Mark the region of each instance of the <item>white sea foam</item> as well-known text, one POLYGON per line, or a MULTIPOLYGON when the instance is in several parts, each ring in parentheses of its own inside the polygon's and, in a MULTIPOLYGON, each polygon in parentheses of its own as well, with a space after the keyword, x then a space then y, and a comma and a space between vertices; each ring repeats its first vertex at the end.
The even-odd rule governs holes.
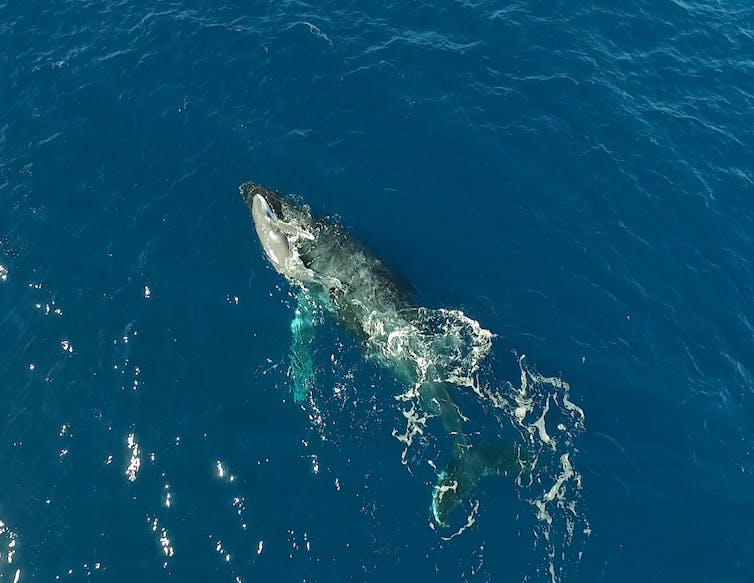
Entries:
POLYGON ((518 429, 530 458, 516 480, 518 495, 534 508, 536 520, 534 534, 534 546, 542 549, 543 563, 541 567, 553 583, 559 581, 559 575, 569 561, 578 561, 581 553, 579 548, 591 532, 588 520, 580 510, 582 479, 573 462, 575 438, 583 432, 586 416, 584 410, 570 399, 570 384, 558 377, 547 377, 531 369, 526 362, 526 355, 521 355, 518 360, 520 372, 520 383, 518 387, 510 385, 505 392, 511 399, 510 404, 498 405, 502 400, 493 396, 500 391, 490 388, 482 389, 489 397, 488 401, 501 411, 514 427, 518 429), (557 440, 548 431, 548 426, 556 428, 560 436, 557 440), (576 542, 575 536, 584 535, 576 542))

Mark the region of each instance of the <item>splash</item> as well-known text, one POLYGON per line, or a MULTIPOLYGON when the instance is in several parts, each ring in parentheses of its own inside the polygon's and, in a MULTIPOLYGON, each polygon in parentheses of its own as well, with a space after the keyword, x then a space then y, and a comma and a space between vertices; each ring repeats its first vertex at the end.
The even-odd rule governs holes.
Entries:
MULTIPOLYGON (((437 416, 437 412, 428 410, 421 398, 421 388, 428 383, 445 383, 462 387, 474 387, 474 379, 481 363, 491 349, 492 333, 459 310, 418 308, 404 310, 396 314, 372 312, 366 320, 364 328, 369 336, 368 344, 371 357, 386 367, 394 369, 399 377, 407 381, 406 390, 395 396, 396 400, 404 405, 401 411, 406 423, 404 430, 393 429, 392 434, 404 446, 401 455, 401 462, 407 466, 409 459, 409 450, 417 438, 424 436, 428 420, 437 416)), ((462 411, 458 409, 459 418, 466 421, 462 411)))
MULTIPOLYGON (((392 435, 402 444, 401 461, 411 471, 411 461, 425 456, 412 453, 417 441, 425 445, 429 420, 439 414, 421 398, 421 387, 427 383, 446 383, 460 390, 467 389, 496 422, 501 432, 514 428, 519 433, 518 474, 515 478, 516 495, 533 513, 532 547, 540 550, 534 571, 554 583, 560 581, 566 569, 580 558, 579 548, 591 533, 588 520, 581 512, 582 478, 576 467, 577 450, 574 441, 584 431, 585 413, 571 398, 571 386, 561 378, 542 375, 527 364, 525 355, 517 356, 519 379, 517 385, 509 382, 500 388, 484 384, 477 379, 480 365, 491 349, 493 334, 459 310, 412 308, 396 312, 371 312, 362 324, 368 337, 367 351, 372 360, 392 370, 407 389, 394 397, 400 405, 405 427, 392 429, 392 435)), ((449 540, 468 532, 477 520, 480 510, 479 500, 468 500, 471 510, 464 524, 450 535, 440 535, 442 539, 449 540)), ((454 484, 443 482, 443 472, 428 460, 438 478, 436 488, 451 490, 454 484)), ((321 425, 324 414, 311 397, 311 410, 321 425)), ((459 420, 466 423, 467 417, 456 405, 459 420)))
MULTIPOLYGON (((428 419, 434 415, 425 409, 419 396, 419 386, 426 381, 439 381, 471 389, 481 405, 490 407, 502 432, 507 427, 514 427, 521 436, 520 470, 515 480, 518 497, 532 508, 535 517, 532 545, 540 550, 541 564, 532 566, 553 583, 560 581, 567 567, 580 558, 579 547, 591 533, 589 522, 581 511, 582 479, 574 464, 577 453, 574 440, 585 430, 584 410, 571 400, 569 383, 558 377, 544 376, 529 366, 524 355, 516 357, 520 375, 518 386, 507 382, 502 390, 481 384, 477 376, 481 362, 490 351, 493 335, 474 320, 457 310, 430 310, 420 307, 406 325, 382 337, 377 335, 372 342, 378 350, 378 359, 405 359, 413 364, 417 380, 396 400, 409 405, 402 411, 407 424, 403 431, 394 430, 393 434, 404 446, 400 460, 406 465, 414 438, 424 435, 428 419)), ((475 522, 479 507, 478 501, 471 501, 472 509, 465 524, 449 538, 463 534, 475 522)), ((467 421, 461 410, 458 416, 467 421)), ((378 324, 373 331, 381 332, 378 324)))

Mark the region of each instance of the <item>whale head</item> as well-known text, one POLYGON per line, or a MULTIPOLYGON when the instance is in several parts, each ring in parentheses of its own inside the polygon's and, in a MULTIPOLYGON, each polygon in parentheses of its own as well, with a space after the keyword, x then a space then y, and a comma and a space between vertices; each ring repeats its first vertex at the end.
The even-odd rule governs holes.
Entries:
POLYGON ((296 203, 285 195, 263 186, 249 182, 240 186, 241 195, 249 206, 257 235, 265 254, 276 271, 292 279, 305 280, 308 272, 301 259, 302 253, 314 240, 315 224, 307 207, 296 203))

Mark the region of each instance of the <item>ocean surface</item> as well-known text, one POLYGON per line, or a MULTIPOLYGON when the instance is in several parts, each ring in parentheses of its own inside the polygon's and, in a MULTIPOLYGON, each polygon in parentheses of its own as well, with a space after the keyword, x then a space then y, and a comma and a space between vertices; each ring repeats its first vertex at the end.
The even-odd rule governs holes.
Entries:
POLYGON ((754 12, 750 3, 685 0, 608 3, 464 1, 426 3, 383 1, 303 2, 0 1, 0 582, 96 581, 359 582, 407 581, 572 582, 745 582, 754 578, 754 12), (440 421, 429 418, 409 446, 400 439, 412 427, 404 385, 363 356, 360 343, 327 319, 319 324, 315 344, 316 386, 304 404, 293 402, 288 366, 295 290, 267 264, 237 186, 248 179, 300 197, 316 214, 340 222, 406 281, 422 307, 457 309, 494 335, 491 351, 454 395, 477 441, 501 438, 520 444, 537 463, 516 476, 483 478, 442 529, 431 520, 430 497, 449 450, 440 421))

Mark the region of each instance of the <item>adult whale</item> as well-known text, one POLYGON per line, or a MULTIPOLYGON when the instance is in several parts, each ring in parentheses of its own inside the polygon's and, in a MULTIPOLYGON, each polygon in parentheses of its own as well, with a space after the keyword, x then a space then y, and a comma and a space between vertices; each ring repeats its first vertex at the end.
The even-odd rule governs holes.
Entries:
POLYGON ((273 267, 298 289, 298 306, 291 327, 293 334, 291 365, 295 400, 304 401, 314 381, 311 347, 313 339, 313 313, 326 312, 361 341, 369 358, 390 370, 410 388, 407 395, 416 397, 422 411, 403 412, 411 425, 402 440, 409 444, 413 433, 422 431, 427 417, 439 417, 450 439, 451 450, 447 467, 440 472, 432 494, 431 513, 438 526, 446 526, 449 513, 469 494, 483 475, 505 474, 523 467, 519 450, 516 446, 478 446, 464 432, 464 417, 450 395, 455 386, 471 383, 471 377, 490 348, 491 334, 459 311, 418 307, 412 300, 409 292, 382 262, 337 223, 313 217, 308 207, 272 189, 249 182, 240 186, 240 192, 249 206, 257 236, 266 255, 273 267))

